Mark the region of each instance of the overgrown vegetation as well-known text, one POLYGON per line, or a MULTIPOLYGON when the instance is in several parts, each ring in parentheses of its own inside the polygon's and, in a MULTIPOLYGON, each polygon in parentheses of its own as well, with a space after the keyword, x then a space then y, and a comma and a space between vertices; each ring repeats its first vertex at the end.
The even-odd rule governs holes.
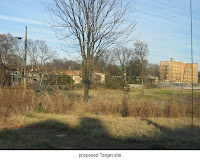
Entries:
POLYGON ((74 81, 71 76, 67 75, 62 75, 58 77, 57 80, 58 85, 63 85, 74 84, 74 81))
POLYGON ((106 89, 102 86, 97 89, 91 89, 90 94, 91 96, 87 103, 83 99, 82 89, 72 90, 59 90, 35 92, 34 90, 28 88, 26 96, 23 96, 23 88, 19 87, 13 88, 0 88, 0 148, 3 149, 85 149, 136 149, 156 149, 199 148, 199 129, 200 131, 199 120, 200 113, 199 106, 199 91, 195 91, 194 96, 194 130, 193 143, 190 138, 191 136, 190 116, 191 118, 191 102, 190 91, 184 90, 180 98, 180 91, 174 91, 167 89, 146 89, 141 92, 141 90, 130 90, 129 92, 120 90, 106 89))
POLYGON ((23 96, 23 89, 20 85, 19 87, 13 88, 0 88, 0 119, 6 119, 6 118, 11 116, 12 115, 21 114, 32 111, 35 111, 37 102, 37 98, 36 94, 34 90, 30 89, 27 90, 27 95, 25 96, 23 96))
MULTIPOLYGON (((133 90, 128 93, 124 100, 124 91, 120 90, 110 90, 103 87, 97 89, 99 90, 91 90, 91 96, 88 102, 84 102, 83 99, 82 90, 67 90, 63 91, 59 90, 49 91, 43 91, 38 93, 31 89, 28 90, 26 96, 23 96, 22 88, 0 88, 0 114, 1 118, 5 118, 13 115, 20 114, 28 112, 36 112, 38 111, 48 113, 75 115, 82 115, 86 114, 95 115, 114 115, 123 116, 124 112, 124 104, 126 104, 126 115, 130 116, 139 117, 165 117, 169 118, 174 117, 187 117, 191 116, 191 97, 188 95, 190 91, 185 91, 182 97, 178 96, 181 94, 179 92, 175 95, 173 91, 169 90, 160 89, 147 89, 142 92, 139 90, 133 90)), ((200 116, 199 101, 197 101, 199 92, 194 94, 195 95, 194 112, 194 116, 196 117, 200 116)))
POLYGON ((126 86, 125 85, 124 79, 123 79, 119 77, 108 77, 106 80, 106 87, 112 89, 121 89, 126 86))

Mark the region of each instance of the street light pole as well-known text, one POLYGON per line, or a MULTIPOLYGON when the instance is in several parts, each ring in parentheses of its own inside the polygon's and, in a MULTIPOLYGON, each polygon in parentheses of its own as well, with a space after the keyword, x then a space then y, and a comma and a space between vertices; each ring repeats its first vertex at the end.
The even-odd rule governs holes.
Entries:
POLYGON ((24 74, 23 77, 24 75, 24 80, 23 93, 24 97, 26 94, 26 63, 27 49, 27 25, 25 28, 25 47, 24 60, 24 64, 23 62, 24 66, 24 74))

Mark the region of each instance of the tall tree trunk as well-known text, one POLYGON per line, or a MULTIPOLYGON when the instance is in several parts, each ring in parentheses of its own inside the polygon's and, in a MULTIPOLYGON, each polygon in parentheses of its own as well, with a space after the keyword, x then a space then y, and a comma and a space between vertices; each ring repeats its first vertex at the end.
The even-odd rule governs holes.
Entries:
POLYGON ((126 66, 124 66, 124 77, 125 83, 125 87, 128 87, 127 75, 126 70, 126 66))
POLYGON ((3 68, 1 64, 0 65, 0 86, 4 86, 2 85, 3 81, 3 69, 1 68, 3 68))
POLYGON ((0 86, 3 86, 3 64, 1 56, 1 53, 0 55, 0 86))
POLYGON ((89 98, 89 90, 91 81, 90 80, 90 60, 88 56, 88 59, 84 59, 84 78, 83 76, 84 80, 84 100, 87 102, 89 98))
POLYGON ((32 74, 31 72, 32 76, 31 81, 31 86, 33 86, 34 76, 34 71, 33 62, 31 60, 32 70, 32 74))
POLYGON ((142 62, 142 84, 144 84, 144 64, 143 63, 145 62, 142 62))

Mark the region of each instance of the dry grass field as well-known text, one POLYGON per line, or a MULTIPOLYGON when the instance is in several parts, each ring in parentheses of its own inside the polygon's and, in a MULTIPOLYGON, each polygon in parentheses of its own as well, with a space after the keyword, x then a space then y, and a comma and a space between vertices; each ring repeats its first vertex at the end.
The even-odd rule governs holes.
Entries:
POLYGON ((6 121, 0 121, 0 149, 199 149, 200 147, 200 119, 196 118, 194 120, 195 123, 193 135, 191 139, 191 120, 188 118, 142 118, 128 117, 124 118, 120 116, 91 116, 58 115, 52 114, 37 113, 33 114, 29 114, 21 116, 15 116, 6 121))
POLYGON ((90 98, 88 102, 83 102, 82 97, 83 92, 82 90, 43 92, 36 92, 30 89, 27 91, 27 95, 23 98, 22 89, 18 88, 9 89, 3 88, 0 91, 0 149, 200 149, 200 133, 199 102, 200 96, 199 91, 196 90, 194 94, 194 121, 193 136, 191 133, 191 101, 190 90, 184 90, 182 96, 180 90, 158 89, 133 90, 128 93, 119 90, 99 89, 90 91, 90 98))

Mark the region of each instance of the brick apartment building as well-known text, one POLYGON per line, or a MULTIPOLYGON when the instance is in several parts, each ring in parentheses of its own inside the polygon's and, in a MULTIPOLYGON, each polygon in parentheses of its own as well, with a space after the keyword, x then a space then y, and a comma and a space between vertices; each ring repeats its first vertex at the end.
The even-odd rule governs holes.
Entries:
MULTIPOLYGON (((184 83, 191 84, 192 82, 192 63, 180 62, 176 61, 178 60, 173 60, 173 58, 172 57, 170 61, 161 61, 160 64, 160 80, 167 81, 173 83, 184 83)), ((193 83, 198 83, 198 63, 193 63, 193 83)))

